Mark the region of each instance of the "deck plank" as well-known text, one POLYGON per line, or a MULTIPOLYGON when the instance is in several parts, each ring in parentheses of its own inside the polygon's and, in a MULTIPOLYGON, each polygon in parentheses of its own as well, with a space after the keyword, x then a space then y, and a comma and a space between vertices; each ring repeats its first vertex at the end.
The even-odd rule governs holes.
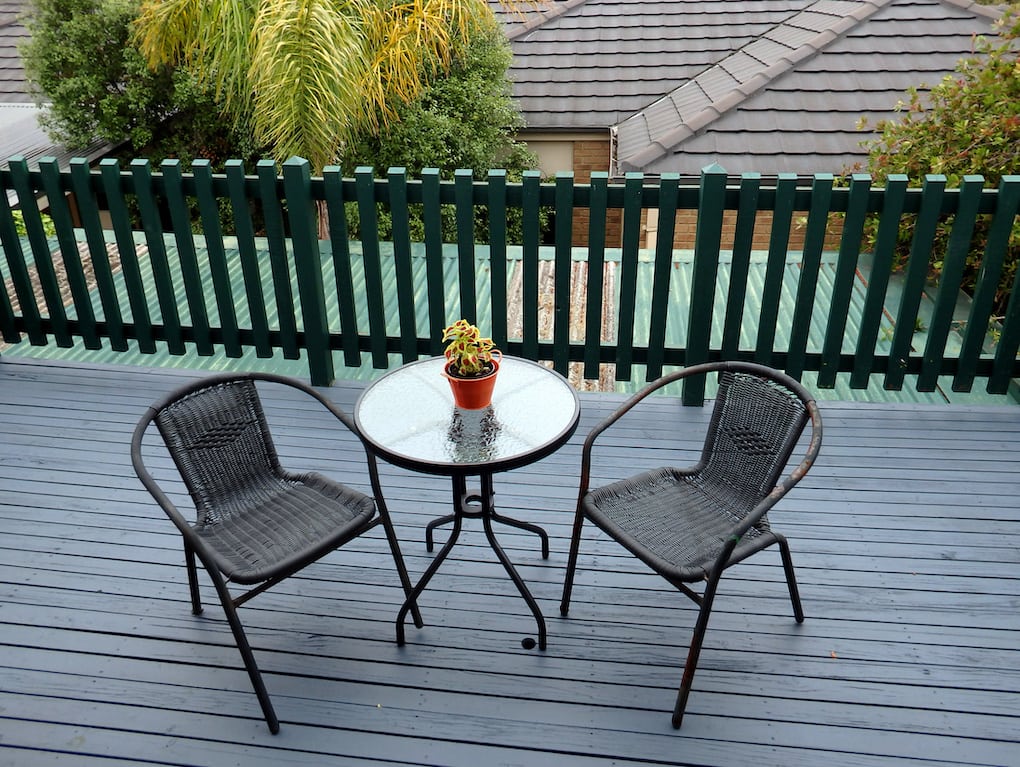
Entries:
MULTIPOLYGON (((520 647, 534 625, 477 528, 472 524, 421 600, 426 628, 408 627, 408 645, 396 647, 393 622, 401 597, 381 533, 357 540, 245 606, 242 614, 283 726, 280 736, 269 736, 212 589, 203 584, 206 613, 190 615, 179 538, 132 474, 127 448, 132 427, 146 406, 198 372, 3 359, 0 368, 0 764, 364 765, 681 765, 1020 765, 1020 415, 1020 408, 823 402, 825 441, 818 464, 771 518, 790 539, 808 620, 799 627, 792 619, 778 555, 766 551, 723 578, 683 730, 673 732, 668 719, 695 615, 693 606, 595 529, 586 528, 570 617, 558 613, 582 437, 623 398, 608 394, 582 394, 582 424, 571 443, 536 465, 497 476, 498 505, 548 530, 553 555, 543 562, 534 536, 511 528, 497 532, 548 617, 549 649, 542 653, 520 647)), ((694 460, 708 412, 656 399, 599 450, 595 472, 599 480, 621 477, 636 465, 694 460)), ((329 427, 316 405, 284 391, 266 393, 283 464, 317 469, 367 489, 356 441, 329 427)), ((425 523, 449 508, 449 481, 383 465, 382 481, 412 577, 432 560, 421 541, 425 523)), ((363 384, 341 382, 325 391, 342 407, 351 408, 363 384)), ((168 460, 155 460, 160 480, 174 477, 168 460)))

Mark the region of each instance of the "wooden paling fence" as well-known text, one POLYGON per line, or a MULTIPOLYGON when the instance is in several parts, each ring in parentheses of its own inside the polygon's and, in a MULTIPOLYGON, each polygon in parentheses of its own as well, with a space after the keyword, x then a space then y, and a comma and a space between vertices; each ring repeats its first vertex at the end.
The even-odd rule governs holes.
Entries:
MULTIPOLYGON (((1020 304, 1008 257, 1020 203, 1020 176, 1006 177, 993 189, 976 175, 949 189, 945 177, 931 175, 919 189, 896 175, 879 189, 867 175, 853 175, 844 186, 823 173, 806 182, 785 174, 769 182, 752 173, 733 180, 719 167, 706 168, 693 182, 669 174, 653 179, 630 173, 620 184, 597 172, 583 185, 564 173, 547 183, 534 171, 515 182, 496 169, 479 181, 466 169, 447 182, 432 168, 411 179, 400 168, 379 179, 366 167, 345 179, 335 167, 314 178, 305 160, 259 163, 253 176, 234 160, 219 175, 200 159, 184 174, 178 161, 165 161, 155 173, 148 162, 104 160, 94 169, 78 158, 62 169, 49 157, 33 168, 16 157, 0 170, 0 277, 0 332, 4 341, 88 347, 153 351, 163 342, 171 354, 256 351, 259 356, 306 357, 311 380, 322 385, 335 377, 334 352, 349 366, 387 367, 394 353, 404 361, 439 353, 442 327, 461 316, 479 322, 508 353, 551 362, 559 372, 581 362, 585 378, 598 378, 600 365, 614 364, 617 380, 629 380, 636 365, 649 381, 671 367, 722 358, 752 360, 784 369, 795 377, 817 370, 819 387, 832 387, 841 372, 862 389, 877 374, 887 389, 900 389, 911 375, 919 391, 932 391, 941 376, 951 376, 954 390, 970 392, 979 378, 988 392, 1003 393, 1020 370, 1020 304), (521 269, 520 327, 510 336, 508 263, 521 269), (976 251, 981 268, 960 322, 960 287, 967 264, 976 251), (860 319, 847 323, 863 255, 870 265, 860 319), (693 246, 680 252, 673 234, 682 215, 697 216, 693 246), (913 348, 925 288, 935 291, 923 345, 913 348), (767 253, 752 252, 752 231, 766 214, 772 226, 767 253), (540 307, 539 265, 552 269, 551 306, 540 307), (752 318, 747 307, 752 263, 763 269, 752 318), (619 275, 615 295, 605 294, 603 275, 611 262, 619 275), (905 264, 894 256, 907 222, 912 225, 905 264), (832 283, 820 299, 821 264, 832 263, 832 283), (572 267, 579 260, 586 264, 585 285, 571 285, 572 267), (643 248, 642 228, 651 221, 657 234, 654 247, 643 248), (452 210, 455 234, 444 236, 443 210, 452 210), (583 242, 574 234, 579 213, 587 213, 583 242), (613 317, 614 338, 603 338, 607 308, 613 317), (900 287, 895 308, 887 303, 891 279, 900 287), (996 317, 996 293, 1006 291, 1009 303, 996 317), (540 331, 540 312, 551 312, 551 332, 540 331), (942 264, 937 286, 928 285, 933 262, 942 264), (619 240, 609 234, 614 217, 621 222, 619 240), (802 240, 790 240, 794 223, 802 224, 802 240), (19 233, 13 211, 20 209, 25 233, 19 233), (825 250, 837 226, 838 249, 825 250), (940 224, 952 221, 948 237, 940 235, 940 224), (383 221, 392 233, 380 241, 383 221), (359 236, 349 235, 356 215, 359 236)), ((684 391, 685 402, 699 402, 704 383, 693 382, 684 391)))

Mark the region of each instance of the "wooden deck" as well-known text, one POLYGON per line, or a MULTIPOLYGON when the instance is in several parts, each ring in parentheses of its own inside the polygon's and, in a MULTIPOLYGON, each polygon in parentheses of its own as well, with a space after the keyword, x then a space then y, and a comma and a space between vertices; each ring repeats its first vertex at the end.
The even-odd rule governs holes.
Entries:
MULTIPOLYGON (((534 537, 512 529, 497 531, 547 615, 549 650, 524 650, 520 640, 533 633, 533 620, 476 529, 470 528, 421 601, 426 628, 409 627, 407 647, 395 646, 393 621, 401 597, 380 532, 351 545, 255 600, 241 611, 283 726, 279 736, 270 736, 211 588, 204 616, 191 616, 178 536, 133 475, 127 454, 131 428, 147 404, 196 372, 20 361, 4 356, 0 371, 0 765, 394 765, 826 765, 1020 765, 1020 408, 824 404, 825 438, 820 463, 771 517, 792 543, 807 619, 800 627, 791 616, 777 552, 766 552, 724 577, 683 729, 674 732, 668 720, 695 616, 694 606, 593 529, 586 534, 570 618, 557 615, 582 434, 620 400, 616 395, 583 394, 581 429, 567 448, 540 463, 496 478, 501 509, 547 527, 553 555, 543 562, 534 537)), ((314 467, 362 486, 357 459, 311 403, 273 392, 274 424, 285 465, 314 467)), ((645 461, 688 460, 707 413, 662 398, 644 410, 619 441, 645 445, 638 460, 609 449, 597 472, 612 477, 645 461)), ((413 578, 430 560, 422 541, 425 522, 449 509, 449 482, 385 466, 383 482, 413 578)), ((328 394, 350 408, 362 384, 337 384, 328 394)))

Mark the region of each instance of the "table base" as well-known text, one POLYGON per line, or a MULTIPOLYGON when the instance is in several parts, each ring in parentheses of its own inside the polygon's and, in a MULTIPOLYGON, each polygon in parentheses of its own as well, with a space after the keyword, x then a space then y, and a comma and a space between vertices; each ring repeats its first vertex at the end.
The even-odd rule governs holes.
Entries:
MULTIPOLYGON (((401 607, 396 620, 397 643, 402 647, 405 643, 404 625, 408 611, 416 605, 418 598, 457 542, 464 518, 481 518, 487 540, 534 616, 537 624, 539 649, 546 649, 546 624, 539 606, 509 558, 496 539, 492 526, 493 522, 515 527, 539 534, 542 544, 542 557, 547 560, 549 553, 548 535, 538 526, 501 515, 495 510, 492 474, 480 474, 481 492, 477 494, 468 494, 465 476, 453 476, 454 513, 431 521, 426 528, 426 544, 428 552, 433 550, 433 530, 438 526, 452 523, 453 527, 447 540, 401 607)), ((529 637, 521 642, 525 648, 534 647, 534 641, 529 637)))

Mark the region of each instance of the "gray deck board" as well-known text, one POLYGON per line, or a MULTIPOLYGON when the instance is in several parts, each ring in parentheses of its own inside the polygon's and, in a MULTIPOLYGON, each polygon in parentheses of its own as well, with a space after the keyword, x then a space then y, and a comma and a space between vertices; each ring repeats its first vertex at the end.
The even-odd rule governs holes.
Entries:
MULTIPOLYGON (((800 627, 792 619, 777 552, 764 552, 723 578, 683 730, 673 732, 668 719, 695 616, 694 606, 597 531, 586 529, 569 619, 558 615, 581 438, 622 399, 618 395, 582 394, 582 426, 566 448, 533 466, 497 476, 497 503, 509 513, 547 528, 553 555, 543 562, 534 535, 508 528, 496 531, 544 610, 550 629, 546 653, 520 647, 535 625, 476 526, 466 523, 464 537, 421 600, 425 629, 408 628, 406 648, 395 646, 393 621, 402 596, 380 532, 355 541, 245 606, 241 611, 284 729, 269 735, 217 602, 204 585, 205 615, 191 616, 178 536, 132 474, 127 448, 131 430, 145 406, 198 372, 91 366, 0 358, 0 765, 444 765, 866 765, 1020 765, 1020 408, 823 402, 825 440, 819 464, 771 516, 791 540, 807 618, 800 627)), ((596 476, 615 479, 638 465, 693 460, 707 413, 662 398, 617 431, 597 455, 596 476)), ((281 457, 287 466, 314 468, 367 489, 356 443, 331 427, 315 404, 279 391, 267 392, 281 457)), ((426 522, 449 509, 449 481, 383 465, 383 484, 412 578, 432 560, 421 539, 426 522)), ((339 382, 327 393, 350 409, 363 384, 339 382)), ((154 473, 170 481, 169 461, 155 460, 154 473)))

